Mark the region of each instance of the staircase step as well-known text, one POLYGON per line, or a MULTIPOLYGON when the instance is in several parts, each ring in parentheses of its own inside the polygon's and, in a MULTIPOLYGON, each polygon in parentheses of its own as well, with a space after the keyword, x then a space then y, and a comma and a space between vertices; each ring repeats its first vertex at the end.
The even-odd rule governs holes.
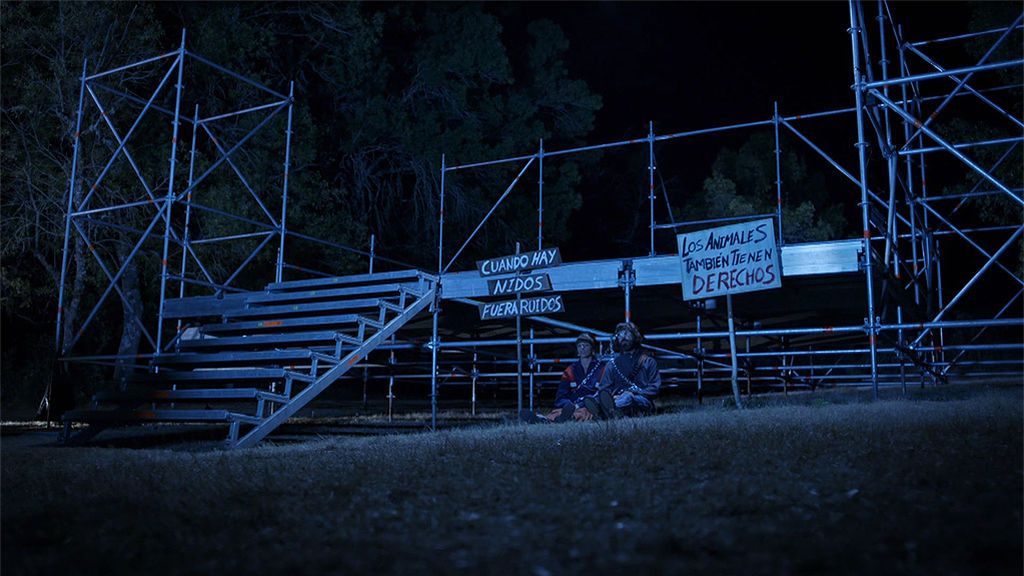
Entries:
POLYGON ((390 283, 373 285, 330 289, 311 290, 291 292, 267 292, 250 295, 246 300, 246 304, 251 308, 258 305, 269 304, 282 304, 292 302, 301 302, 331 299, 338 299, 353 296, 364 296, 374 294, 399 294, 403 289, 412 294, 417 295, 421 292, 417 283, 390 283))
POLYGON ((155 373, 141 373, 133 377, 132 381, 138 382, 167 384, 174 383, 188 383, 192 384, 208 382, 227 383, 231 382, 280 381, 289 376, 294 380, 310 382, 314 379, 311 375, 296 372, 281 368, 221 368, 205 370, 201 369, 189 371, 165 370, 155 373))
POLYGON ((239 400, 265 398, 280 402, 288 401, 285 396, 254 388, 219 388, 215 389, 148 390, 122 391, 114 390, 97 392, 93 397, 94 401, 102 403, 128 404, 203 401, 218 400, 239 400))
POLYGON ((281 291, 304 290, 337 286, 387 282, 393 282, 397 280, 414 279, 425 273, 418 270, 412 269, 369 274, 364 274, 302 280, 288 281, 268 284, 266 288, 269 291, 281 291))
POLYGON ((258 351, 208 353, 186 352, 159 356, 158 365, 207 367, 218 366, 226 366, 251 367, 270 364, 283 364, 307 366, 310 359, 315 353, 308 349, 292 349, 288 350, 258 351))
POLYGON ((336 336, 337 332, 329 331, 321 331, 317 332, 304 332, 277 334, 250 335, 231 337, 210 337, 183 341, 180 346, 182 350, 208 350, 225 349, 280 348, 319 345, 333 345, 337 340, 336 336))
POLYGON ((121 422, 127 423, 132 422, 208 422, 212 421, 229 422, 235 414, 227 410, 188 410, 166 409, 155 410, 133 409, 97 410, 91 409, 89 410, 75 410, 67 412, 63 417, 64 422, 116 423, 121 422))
POLYGON ((219 324, 210 324, 202 326, 202 332, 207 335, 240 335, 253 332, 283 332, 299 330, 305 328, 317 328, 340 327, 348 325, 353 328, 364 317, 354 314, 312 317, 290 318, 256 321, 231 322, 219 324))
POLYGON ((371 298, 324 302, 308 302, 296 304, 280 305, 260 305, 231 311, 224 314, 224 319, 271 317, 283 317, 305 315, 312 315, 346 310, 369 309, 375 309, 382 305, 393 306, 399 306, 391 303, 387 298, 393 299, 398 298, 395 296, 380 298, 371 298))

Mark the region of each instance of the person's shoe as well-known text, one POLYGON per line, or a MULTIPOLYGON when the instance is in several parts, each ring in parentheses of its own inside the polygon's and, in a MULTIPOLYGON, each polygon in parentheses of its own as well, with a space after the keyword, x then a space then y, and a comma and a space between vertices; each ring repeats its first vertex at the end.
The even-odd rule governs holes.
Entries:
POLYGON ((621 417, 621 412, 616 408, 613 395, 607 390, 601 390, 597 396, 597 401, 603 413, 605 418, 617 418, 621 417))
POLYGON ((558 423, 566 422, 572 420, 575 410, 575 406, 571 404, 562 408, 561 413, 556 417, 554 421, 558 423))
POLYGON ((532 424, 542 424, 551 423, 546 418, 527 409, 524 409, 519 412, 520 419, 523 423, 532 424))
POLYGON ((603 420, 607 418, 604 413, 598 400, 592 396, 587 396, 583 398, 584 405, 587 409, 594 417, 594 418, 603 420))

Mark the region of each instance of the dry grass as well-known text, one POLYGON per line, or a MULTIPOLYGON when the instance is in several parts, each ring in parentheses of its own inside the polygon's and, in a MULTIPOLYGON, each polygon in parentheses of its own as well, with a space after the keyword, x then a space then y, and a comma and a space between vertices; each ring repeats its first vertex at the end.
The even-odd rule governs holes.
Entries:
POLYGON ((5 449, 2 460, 2 564, 3 575, 70 573, 271 573, 310 574, 389 573, 552 574, 596 572, 774 574, 805 573, 1020 574, 1022 566, 1022 389, 1013 387, 927 401, 920 400, 768 406, 741 412, 712 408, 642 419, 590 425, 504 426, 417 435, 337 439, 237 453, 89 448, 5 449))

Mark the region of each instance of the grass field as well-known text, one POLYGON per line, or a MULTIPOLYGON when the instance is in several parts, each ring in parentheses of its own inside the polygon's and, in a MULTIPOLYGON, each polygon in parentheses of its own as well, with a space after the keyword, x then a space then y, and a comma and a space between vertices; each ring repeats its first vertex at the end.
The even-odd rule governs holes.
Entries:
POLYGON ((739 412, 712 406, 637 420, 542 426, 497 425, 429 434, 333 439, 288 446, 266 446, 244 452, 35 447, 2 449, 0 570, 5 574, 185 574, 194 573, 261 574, 443 573, 544 575, 601 573, 658 574, 1022 574, 1024 482, 1021 387, 975 389, 870 403, 799 394, 739 412))

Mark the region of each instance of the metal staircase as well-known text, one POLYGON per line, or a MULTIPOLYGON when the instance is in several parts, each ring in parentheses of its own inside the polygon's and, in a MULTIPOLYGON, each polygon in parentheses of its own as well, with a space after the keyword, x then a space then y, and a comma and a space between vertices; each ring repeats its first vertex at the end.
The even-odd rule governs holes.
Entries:
POLYGON ((95 394, 91 407, 66 413, 64 417, 66 439, 82 442, 112 425, 154 422, 212 422, 229 424, 227 448, 250 448, 306 405, 434 301, 435 278, 416 269, 392 272, 274 283, 262 291, 225 301, 220 309, 210 307, 210 299, 180 299, 167 308, 180 320, 216 316, 218 321, 200 323, 197 330, 180 330, 175 352, 157 355, 149 373, 139 375, 124 388, 95 394), (68 434, 73 421, 90 424, 72 438, 68 434))

